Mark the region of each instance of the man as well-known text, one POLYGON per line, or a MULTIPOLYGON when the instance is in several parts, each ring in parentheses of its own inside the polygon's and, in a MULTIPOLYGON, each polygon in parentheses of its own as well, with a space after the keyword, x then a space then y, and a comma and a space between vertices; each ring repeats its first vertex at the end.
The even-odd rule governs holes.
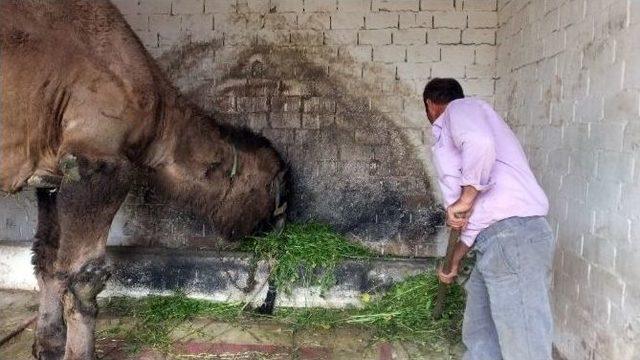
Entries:
POLYGON ((435 78, 426 85, 423 95, 427 116, 432 125, 435 144, 432 149, 439 182, 447 210, 447 225, 462 232, 454 251, 451 272, 446 274, 439 270, 439 279, 446 284, 451 283, 457 275, 460 261, 471 248, 477 253, 476 265, 466 285, 467 299, 463 325, 463 341, 468 349, 463 359, 484 360, 551 360, 552 332, 553 325, 548 295, 554 244, 553 234, 544 216, 548 213, 548 201, 530 169, 524 152, 515 135, 490 105, 479 99, 465 98, 461 86, 456 80, 435 78))

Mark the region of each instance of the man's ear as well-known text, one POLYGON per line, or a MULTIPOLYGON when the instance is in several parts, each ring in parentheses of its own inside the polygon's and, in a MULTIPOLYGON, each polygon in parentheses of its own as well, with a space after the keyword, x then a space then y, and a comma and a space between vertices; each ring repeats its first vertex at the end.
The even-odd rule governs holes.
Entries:
POLYGON ((425 106, 428 108, 432 107, 433 106, 433 102, 429 99, 428 98, 425 102, 425 106))

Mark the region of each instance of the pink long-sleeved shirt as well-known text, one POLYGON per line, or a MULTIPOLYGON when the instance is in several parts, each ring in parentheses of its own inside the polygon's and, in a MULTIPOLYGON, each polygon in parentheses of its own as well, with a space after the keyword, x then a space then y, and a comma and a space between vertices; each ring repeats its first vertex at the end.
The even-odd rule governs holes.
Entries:
POLYGON ((435 166, 438 174, 438 181, 447 207, 456 201, 461 193, 461 187, 469 185, 479 190, 467 227, 461 234, 461 239, 467 246, 472 246, 478 233, 497 221, 514 216, 545 216, 548 211, 548 199, 533 175, 524 152, 514 133, 490 105, 481 100, 473 98, 453 100, 431 126, 435 142, 432 148, 435 166))

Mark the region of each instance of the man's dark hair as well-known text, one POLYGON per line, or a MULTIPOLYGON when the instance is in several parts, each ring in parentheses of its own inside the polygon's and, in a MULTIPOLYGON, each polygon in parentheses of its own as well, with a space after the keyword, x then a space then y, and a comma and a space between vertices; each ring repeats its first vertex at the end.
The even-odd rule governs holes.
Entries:
POLYGON ((428 99, 436 103, 445 104, 457 99, 464 98, 464 92, 459 82, 452 78, 435 78, 428 82, 424 89, 423 95, 423 99, 426 104, 427 99, 428 99))

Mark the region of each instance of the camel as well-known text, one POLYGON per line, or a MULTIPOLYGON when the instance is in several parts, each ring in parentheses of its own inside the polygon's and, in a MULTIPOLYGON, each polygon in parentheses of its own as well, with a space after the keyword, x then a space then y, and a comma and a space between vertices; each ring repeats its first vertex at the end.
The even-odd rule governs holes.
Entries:
POLYGON ((1 82, 0 135, 0 190, 11 194, 27 188, 36 188, 38 208, 38 222, 33 248, 33 262, 40 291, 40 300, 33 351, 36 359, 93 359, 95 320, 98 310, 96 298, 109 276, 109 266, 105 258, 106 241, 112 220, 137 176, 144 176, 167 197, 210 220, 221 236, 236 239, 284 222, 288 183, 287 166, 268 140, 247 130, 220 124, 191 104, 167 80, 115 6, 106 0, 1 0, 0 5, 0 72, 1 82))

